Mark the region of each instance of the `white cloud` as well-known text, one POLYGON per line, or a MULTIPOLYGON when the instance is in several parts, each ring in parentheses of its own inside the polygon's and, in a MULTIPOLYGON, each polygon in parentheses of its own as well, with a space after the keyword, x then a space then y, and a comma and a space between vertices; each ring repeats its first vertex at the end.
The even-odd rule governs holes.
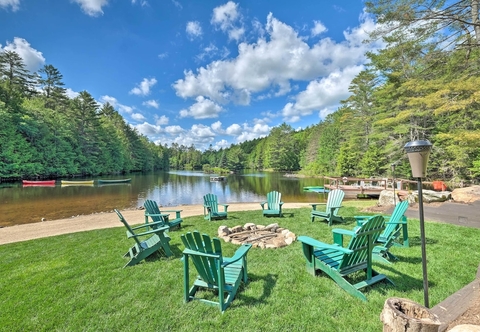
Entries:
POLYGON ((76 98, 79 94, 79 93, 74 91, 70 88, 67 88, 65 92, 68 98, 72 99, 76 98))
POLYGON ((221 29, 225 31, 225 30, 229 29, 236 20, 238 18, 239 14, 237 10, 238 5, 231 1, 230 1, 223 5, 214 8, 212 17, 211 22, 213 24, 219 25, 221 29))
MULTIPOLYGON (((298 83, 302 82, 311 83, 310 89, 321 90, 325 102, 313 102, 308 90, 295 97, 296 101, 286 105, 283 111, 284 117, 292 121, 297 121, 302 116, 310 114, 314 111, 338 105, 339 97, 344 97, 354 73, 367 61, 364 53, 377 49, 379 44, 368 44, 363 42, 368 36, 368 32, 374 29, 375 23, 369 16, 363 15, 359 26, 344 32, 345 41, 337 42, 329 38, 323 38, 311 45, 307 43, 308 39, 301 37, 294 28, 278 20, 270 12, 265 25, 266 37, 259 37, 255 43, 242 42, 238 46, 238 56, 234 59, 214 61, 193 71, 184 71, 184 78, 176 81, 173 85, 177 95, 183 98, 196 98, 201 95, 219 104, 234 103, 247 106, 253 99, 272 98, 285 95, 298 88, 298 83), (329 93, 323 91, 320 87, 327 86, 331 81, 342 83, 341 87, 331 87, 329 93)), ((235 15, 226 15, 229 11, 225 9, 219 12, 214 11, 212 22, 225 26, 235 15)), ((320 22, 316 22, 316 34, 323 30, 320 22)), ((229 8, 237 8, 232 2, 229 8)))
MULTIPOLYGON (((138 2, 142 7, 147 6, 148 6, 148 2, 144 0, 142 0, 138 1, 138 2)), ((132 4, 136 4, 136 2, 137 4, 137 0, 132 0, 132 4)))
POLYGON ((149 100, 142 103, 142 105, 144 105, 148 107, 151 107, 157 109, 159 108, 159 105, 157 101, 155 100, 149 100))
MULTIPOLYGON (((2 49, 10 51, 14 51, 22 58, 26 68, 27 69, 32 72, 36 71, 45 64, 45 59, 42 53, 31 47, 30 43, 24 39, 15 36, 13 42, 7 41, 6 46, 2 49)), ((0 47, 1 50, 1 44, 0 47)))
POLYGON ((102 7, 107 5, 108 4, 108 0, 73 0, 71 1, 75 2, 80 5, 82 9, 87 15, 95 17, 98 16, 103 15, 102 7))
POLYGON ((133 126, 135 128, 142 134, 146 136, 153 136, 157 135, 162 132, 161 127, 159 126, 152 125, 146 122, 142 123, 144 124, 140 124, 133 126))
POLYGON ((0 0, 0 7, 7 9, 10 5, 12 11, 14 12, 18 10, 19 8, 20 0, 0 0))
POLYGON ((165 132, 166 132, 172 135, 178 135, 185 132, 186 131, 179 126, 177 125, 173 126, 169 126, 165 128, 165 132))
POLYGON ((133 111, 133 107, 128 106, 120 103, 118 101, 115 97, 107 96, 109 95, 105 95, 100 97, 100 101, 101 103, 105 103, 107 102, 113 106, 114 108, 119 110, 121 112, 119 113, 124 113, 131 114, 133 111))
POLYGON ((172 2, 177 8, 182 9, 183 9, 183 7, 179 1, 172 0, 172 2))
POLYGON ((240 125, 236 124, 231 124, 226 130, 226 134, 234 136, 237 136, 241 134, 242 132, 242 127, 240 125))
POLYGON ((301 116, 312 114, 315 110, 324 112, 319 116, 323 119, 327 115, 336 109, 340 100, 345 99, 349 96, 348 88, 352 80, 363 68, 363 66, 355 66, 346 68, 342 71, 337 71, 333 72, 327 77, 312 81, 308 85, 306 89, 295 96, 295 102, 286 104, 282 111, 285 120, 292 122, 298 121, 301 116))
POLYGON ((192 39, 198 37, 200 37, 202 34, 202 29, 199 22, 197 21, 191 21, 187 23, 186 28, 187 35, 192 39))
POLYGON ((191 126, 191 131, 194 136, 200 138, 206 138, 215 137, 216 135, 212 130, 210 127, 203 125, 199 124, 195 124, 191 126))
POLYGON ((156 125, 160 125, 159 126, 163 125, 167 125, 169 122, 169 118, 164 115, 163 115, 159 117, 157 116, 155 116, 156 120, 156 125))
POLYGON ((232 39, 238 41, 242 38, 245 33, 245 29, 241 26, 236 26, 237 22, 240 18, 240 14, 238 11, 238 4, 230 1, 225 4, 214 8, 212 17, 211 22, 214 25, 219 26, 222 31, 227 32, 229 39, 232 39))
POLYGON ((231 144, 229 143, 224 139, 221 140, 215 143, 215 146, 214 144, 213 149, 218 150, 228 148, 231 144))
POLYGON ((221 133, 223 132, 222 127, 222 123, 219 121, 217 121, 215 122, 211 125, 211 127, 215 132, 221 133))
POLYGON ((185 117, 192 117, 196 119, 214 118, 218 117, 218 114, 223 111, 223 108, 209 99, 207 99, 202 96, 198 96, 196 99, 196 103, 190 106, 188 110, 180 110, 180 117, 184 118, 185 117))
POLYGON ((161 53, 157 56, 161 59, 163 59, 168 57, 168 52, 162 52, 164 53, 161 53))
POLYGON ((145 96, 150 94, 150 91, 151 87, 157 83, 157 80, 154 78, 150 79, 144 78, 141 83, 140 83, 128 93, 141 96, 145 96))
POLYGON ((141 121, 145 121, 146 119, 142 114, 138 113, 133 113, 131 116, 134 120, 139 122, 141 121))
POLYGON ((314 37, 319 35, 328 30, 320 21, 316 21, 315 19, 314 23, 314 27, 311 30, 311 35, 314 37))

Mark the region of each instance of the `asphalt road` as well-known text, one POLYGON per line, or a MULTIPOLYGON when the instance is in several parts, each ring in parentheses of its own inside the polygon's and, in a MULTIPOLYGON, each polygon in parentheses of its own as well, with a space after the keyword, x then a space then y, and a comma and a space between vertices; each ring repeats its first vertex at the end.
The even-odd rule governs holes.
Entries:
MULTIPOLYGON (((476 201, 470 204, 454 202, 432 203, 424 203, 424 220, 429 221, 433 221, 447 223, 469 227, 480 228, 480 201, 476 201)), ((409 207, 405 214, 409 218, 414 218, 419 219, 419 213, 418 204, 409 207)), ((390 213, 393 211, 393 207, 387 211, 390 213)))

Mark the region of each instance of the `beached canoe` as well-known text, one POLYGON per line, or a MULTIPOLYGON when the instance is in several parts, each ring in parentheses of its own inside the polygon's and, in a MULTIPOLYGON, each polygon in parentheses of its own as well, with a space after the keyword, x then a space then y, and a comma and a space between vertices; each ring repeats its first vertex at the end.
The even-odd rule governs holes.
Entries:
POLYGON ((55 180, 22 180, 22 183, 25 185, 55 185, 55 180))
POLYGON ((61 184, 64 185, 92 185, 94 184, 94 180, 61 180, 61 184))
POLYGON ((126 178, 128 179, 99 179, 98 182, 100 184, 117 183, 121 183, 130 182, 131 180, 131 178, 126 178))
POLYGON ((308 187, 303 187, 303 190, 307 192, 325 193, 327 193, 331 190, 325 188, 321 186, 306 186, 308 187))

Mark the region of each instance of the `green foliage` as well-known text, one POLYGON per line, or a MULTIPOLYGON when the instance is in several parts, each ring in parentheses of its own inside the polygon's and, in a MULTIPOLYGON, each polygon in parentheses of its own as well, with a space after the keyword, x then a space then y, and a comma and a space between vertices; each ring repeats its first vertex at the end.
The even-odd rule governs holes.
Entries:
MULTIPOLYGON (((248 285, 242 285, 230 308, 222 315, 216 307, 195 301, 183 303, 183 266, 180 260, 184 246, 179 235, 197 230, 215 237, 219 224, 204 220, 203 216, 185 217, 181 231, 169 231, 170 245, 174 253, 173 258, 153 257, 132 267, 122 268, 126 261, 123 255, 133 244, 133 240, 126 238, 124 227, 109 228, 1 245, 2 268, 0 272, 0 289, 2 296, 0 303, 0 325, 4 331, 132 331, 238 331, 240 326, 242 331, 381 331, 382 323, 379 316, 386 299, 392 297, 407 298, 423 304, 423 297, 419 223, 417 219, 408 219, 410 248, 392 247, 391 252, 401 259, 390 266, 374 263, 374 269, 388 276, 395 284, 381 283, 363 290, 369 301, 363 302, 349 295, 330 278, 323 275, 313 276, 307 273, 300 241, 276 250, 253 248, 248 253, 248 285)), ((430 288, 430 304, 434 306, 474 280, 479 260, 480 229, 427 222, 425 226, 428 237, 428 265, 430 288)), ((299 236, 306 235, 327 243, 332 243, 332 228, 321 222, 309 223, 310 208, 291 209, 285 208, 285 217, 265 219, 260 211, 229 212, 229 218, 221 222, 229 228, 248 222, 264 225, 275 222, 299 236)), ((355 223, 353 216, 360 214, 356 208, 345 206, 341 212, 348 224, 335 224, 337 228, 352 229, 355 223)), ((225 256, 231 257, 238 246, 222 241, 222 249, 225 256)), ((198 274, 192 268, 191 281, 198 274)), ((141 210, 137 219, 143 220, 141 210)), ((206 297, 212 293, 204 292, 206 297)))

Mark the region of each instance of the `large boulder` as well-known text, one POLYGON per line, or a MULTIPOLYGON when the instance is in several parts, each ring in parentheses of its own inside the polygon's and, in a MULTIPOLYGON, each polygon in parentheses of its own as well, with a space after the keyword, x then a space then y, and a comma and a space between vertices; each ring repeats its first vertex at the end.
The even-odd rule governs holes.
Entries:
POLYGON ((473 185, 475 186, 454 189, 451 195, 454 200, 454 201, 461 202, 470 203, 475 201, 480 200, 480 186, 478 185, 473 185))
MULTIPOLYGON (((441 192, 430 190, 422 190, 424 203, 425 202, 429 203, 434 202, 444 202, 450 199, 451 197, 451 192, 447 191, 439 191, 441 192)), ((412 191, 411 194, 418 203, 418 191, 412 191)))

